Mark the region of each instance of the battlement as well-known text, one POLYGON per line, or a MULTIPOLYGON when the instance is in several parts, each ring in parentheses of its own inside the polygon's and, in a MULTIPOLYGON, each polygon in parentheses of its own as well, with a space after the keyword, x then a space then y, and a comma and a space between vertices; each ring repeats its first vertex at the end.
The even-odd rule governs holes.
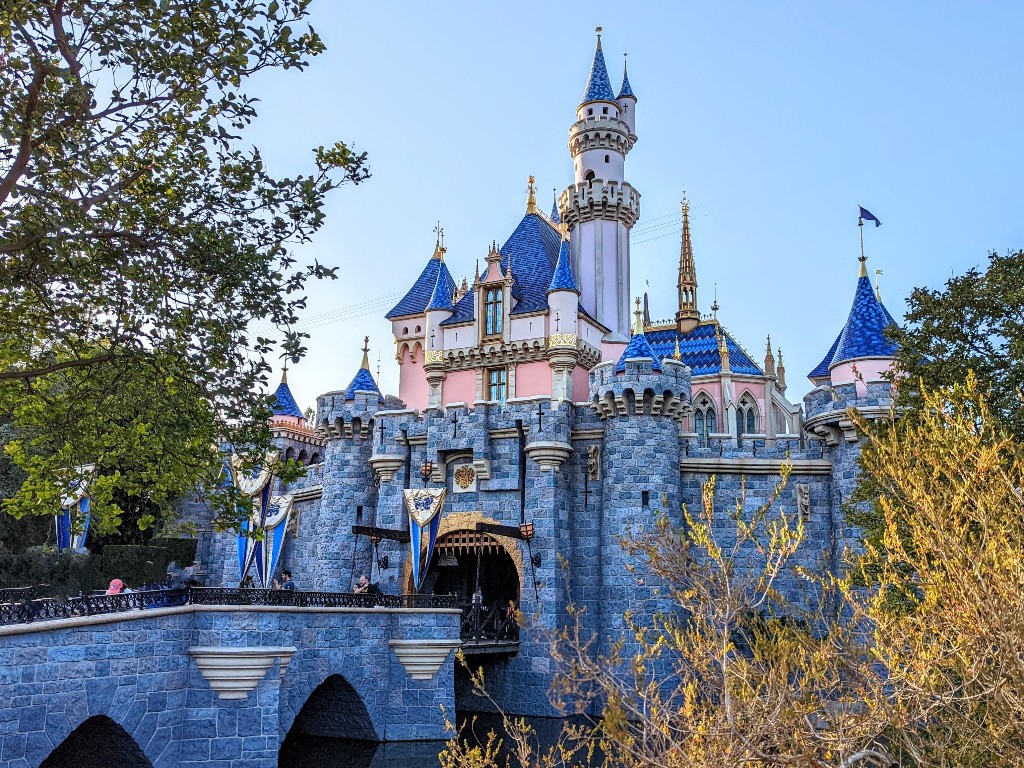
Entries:
POLYGON ((631 131, 629 125, 617 117, 606 116, 584 118, 571 126, 569 132, 569 148, 574 157, 584 151, 595 149, 608 149, 624 155, 631 150, 637 138, 631 131))
POLYGON ((602 363, 591 370, 589 376, 592 406, 602 419, 640 415, 663 415, 680 422, 690 411, 691 375, 688 366, 673 360, 665 360, 660 363, 661 371, 655 370, 653 361, 648 358, 626 359, 624 372, 616 372, 616 362, 602 363))
POLYGON ((338 390, 322 394, 317 400, 316 433, 323 438, 328 440, 346 438, 367 439, 375 414, 383 408, 378 392, 356 390, 351 400, 346 399, 346 392, 338 390))
POLYGON ((872 381, 864 383, 858 382, 833 386, 819 385, 804 397, 805 416, 804 427, 807 434, 822 439, 830 446, 838 444, 840 438, 852 443, 860 438, 857 430, 847 411, 853 408, 869 420, 887 417, 891 411, 893 402, 891 382, 886 381, 872 381), (865 389, 864 394, 858 394, 858 388, 865 389))
POLYGON ((631 228, 639 217, 640 211, 640 194, 629 182, 608 181, 597 178, 568 186, 559 197, 558 206, 563 221, 570 229, 578 223, 601 219, 615 218, 621 221, 627 228, 631 228))

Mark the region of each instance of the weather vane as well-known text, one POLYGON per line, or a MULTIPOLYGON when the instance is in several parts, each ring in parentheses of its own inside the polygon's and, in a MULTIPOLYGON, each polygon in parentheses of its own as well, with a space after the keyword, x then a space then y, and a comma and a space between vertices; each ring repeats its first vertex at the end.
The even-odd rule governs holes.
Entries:
POLYGON ((439 219, 434 230, 438 244, 443 250, 444 246, 444 231, 441 225, 439 219))

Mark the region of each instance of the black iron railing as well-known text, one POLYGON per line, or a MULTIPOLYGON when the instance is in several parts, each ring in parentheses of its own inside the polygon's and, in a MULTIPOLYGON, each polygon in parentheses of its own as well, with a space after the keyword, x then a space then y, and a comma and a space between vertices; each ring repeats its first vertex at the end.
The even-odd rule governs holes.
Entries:
POLYGON ((519 642, 519 627, 514 606, 497 604, 487 605, 474 602, 462 605, 461 637, 464 646, 505 645, 519 642))
POLYGON ((0 601, 0 626, 138 610, 194 604, 198 605, 281 606, 324 608, 406 608, 451 609, 459 607, 455 596, 366 594, 251 589, 191 588, 167 588, 108 595, 74 597, 66 600, 44 599, 33 599, 21 591, 5 596, 15 598, 0 601))
POLYGON ((453 609, 459 607, 455 596, 443 595, 404 595, 302 591, 225 588, 199 588, 190 589, 190 602, 195 604, 284 606, 330 608, 412 608, 453 609))

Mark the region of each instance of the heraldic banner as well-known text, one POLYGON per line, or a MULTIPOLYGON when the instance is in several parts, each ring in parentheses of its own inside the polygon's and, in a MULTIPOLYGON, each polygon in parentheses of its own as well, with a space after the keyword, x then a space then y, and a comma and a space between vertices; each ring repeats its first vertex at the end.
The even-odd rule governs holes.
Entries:
POLYGON ((446 489, 404 489, 403 494, 410 521, 410 539, 412 574, 415 591, 418 593, 423 583, 434 548, 439 524, 442 516, 441 512, 446 494, 446 489))
POLYGON ((293 501, 291 494, 278 496, 272 495, 278 458, 276 452, 267 455, 263 465, 251 473, 242 471, 242 461, 236 456, 232 456, 230 475, 239 491, 253 500, 253 510, 251 518, 243 522, 240 534, 237 538, 240 581, 255 570, 255 584, 264 589, 269 588, 283 547, 285 531, 292 511, 293 501))

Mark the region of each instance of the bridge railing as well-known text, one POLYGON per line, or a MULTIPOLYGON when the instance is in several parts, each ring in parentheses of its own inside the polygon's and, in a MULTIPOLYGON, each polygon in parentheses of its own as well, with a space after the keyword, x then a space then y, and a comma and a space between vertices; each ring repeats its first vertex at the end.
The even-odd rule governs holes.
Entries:
POLYGON ((475 602, 462 605, 461 637, 465 647, 482 646, 512 645, 519 642, 519 628, 515 606, 497 604, 485 605, 475 602))
POLYGON ((0 603, 0 626, 164 607, 171 607, 184 605, 281 606, 320 608, 406 608, 453 609, 459 607, 455 596, 366 594, 277 590, 187 587, 189 588, 166 588, 131 592, 119 594, 75 597, 64 601, 49 599, 33 599, 23 592, 4 595, 7 599, 0 603))

